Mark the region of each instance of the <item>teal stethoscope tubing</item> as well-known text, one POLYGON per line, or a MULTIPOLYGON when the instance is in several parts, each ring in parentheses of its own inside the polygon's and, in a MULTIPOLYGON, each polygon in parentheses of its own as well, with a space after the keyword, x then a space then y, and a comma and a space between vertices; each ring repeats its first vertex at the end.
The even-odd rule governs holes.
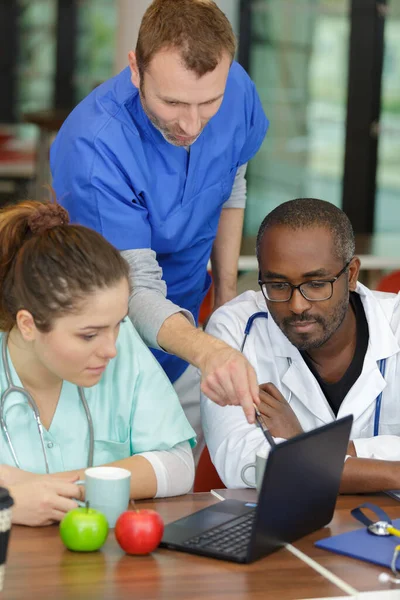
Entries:
MULTIPOLYGON (((251 315, 248 320, 245 327, 243 340, 241 346, 240 351, 243 352, 244 347, 254 321, 258 318, 263 318, 268 319, 268 312, 264 311, 260 311, 251 315)), ((376 399, 376 403, 374 421, 374 436, 378 436, 379 432, 380 412, 381 412, 382 394, 384 392, 380 392, 380 393, 376 399)), ((378 364, 381 374, 383 378, 385 377, 386 363, 386 359, 381 359, 378 364)), ((290 359, 288 357, 289 367, 291 363, 290 359)), ((291 392, 288 401, 290 403, 291 392)))
MULTIPOLYGON (((43 433, 43 429, 38 408, 36 403, 31 395, 23 387, 15 386, 12 382, 11 374, 7 354, 7 342, 8 336, 4 335, 2 343, 2 359, 8 387, 1 396, 0 401, 0 425, 15 463, 18 468, 22 468, 21 467, 11 440, 4 417, 4 407, 6 399, 11 393, 16 392, 20 393, 26 400, 32 411, 37 425, 45 463, 46 473, 50 472, 46 453, 43 433)), ((90 411, 82 388, 78 386, 79 396, 85 411, 89 430, 89 441, 88 464, 89 467, 93 466, 94 444, 94 432, 93 423, 90 411)))

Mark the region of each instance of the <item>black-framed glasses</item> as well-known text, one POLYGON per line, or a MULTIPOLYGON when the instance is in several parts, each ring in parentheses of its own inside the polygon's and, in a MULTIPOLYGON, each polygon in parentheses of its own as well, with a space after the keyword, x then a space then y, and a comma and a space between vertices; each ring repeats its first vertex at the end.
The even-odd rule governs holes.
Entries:
POLYGON ((351 261, 350 259, 336 276, 328 280, 311 280, 303 282, 298 285, 294 285, 288 282, 275 281, 265 282, 259 279, 258 283, 266 300, 273 302, 287 302, 291 300, 294 290, 298 289, 302 296, 307 300, 313 302, 321 301, 330 299, 333 294, 333 285, 347 269, 351 261))

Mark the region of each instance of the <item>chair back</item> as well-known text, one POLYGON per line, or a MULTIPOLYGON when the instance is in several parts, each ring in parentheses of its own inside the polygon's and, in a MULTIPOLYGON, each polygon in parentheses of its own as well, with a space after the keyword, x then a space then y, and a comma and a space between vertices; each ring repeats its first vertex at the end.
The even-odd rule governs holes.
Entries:
POLYGON ((193 491, 196 492, 208 492, 212 489, 221 489, 226 487, 221 480, 211 460, 207 446, 205 446, 200 456, 195 475, 193 491))
POLYGON ((398 293, 400 290, 400 270, 396 270, 382 277, 379 281, 376 287, 377 291, 389 292, 398 293))

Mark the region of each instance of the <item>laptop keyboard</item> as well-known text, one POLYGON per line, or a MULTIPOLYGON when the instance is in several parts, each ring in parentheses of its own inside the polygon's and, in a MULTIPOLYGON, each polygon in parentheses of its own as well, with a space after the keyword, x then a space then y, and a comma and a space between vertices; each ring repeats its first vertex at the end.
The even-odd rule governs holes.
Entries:
POLYGON ((209 530, 198 536, 193 537, 184 542, 184 546, 214 551, 226 554, 232 554, 236 556, 240 556, 246 553, 249 544, 253 523, 255 516, 255 511, 251 511, 245 515, 232 520, 218 527, 209 530))

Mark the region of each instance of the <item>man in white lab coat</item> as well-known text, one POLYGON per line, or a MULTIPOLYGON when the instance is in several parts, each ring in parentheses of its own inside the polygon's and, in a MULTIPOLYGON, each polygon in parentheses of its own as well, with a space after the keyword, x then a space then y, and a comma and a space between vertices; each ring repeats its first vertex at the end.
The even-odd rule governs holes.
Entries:
MULTIPOLYGON (((256 371, 260 388, 260 409, 265 423, 278 442, 351 413, 354 420, 341 487, 341 492, 370 492, 400 487, 400 295, 373 292, 357 282, 361 262, 355 255, 354 234, 348 217, 332 204, 317 199, 296 199, 280 205, 265 218, 258 233, 257 252, 261 292, 248 291, 217 310, 210 319, 207 331, 238 349, 242 347, 249 318, 256 313, 262 312, 254 320, 245 342, 243 352, 256 371)), ((228 487, 243 487, 240 473, 243 466, 254 461, 256 452, 266 448, 267 443, 259 428, 248 423, 239 406, 221 407, 202 396, 203 427, 209 451, 221 478, 228 487)))

